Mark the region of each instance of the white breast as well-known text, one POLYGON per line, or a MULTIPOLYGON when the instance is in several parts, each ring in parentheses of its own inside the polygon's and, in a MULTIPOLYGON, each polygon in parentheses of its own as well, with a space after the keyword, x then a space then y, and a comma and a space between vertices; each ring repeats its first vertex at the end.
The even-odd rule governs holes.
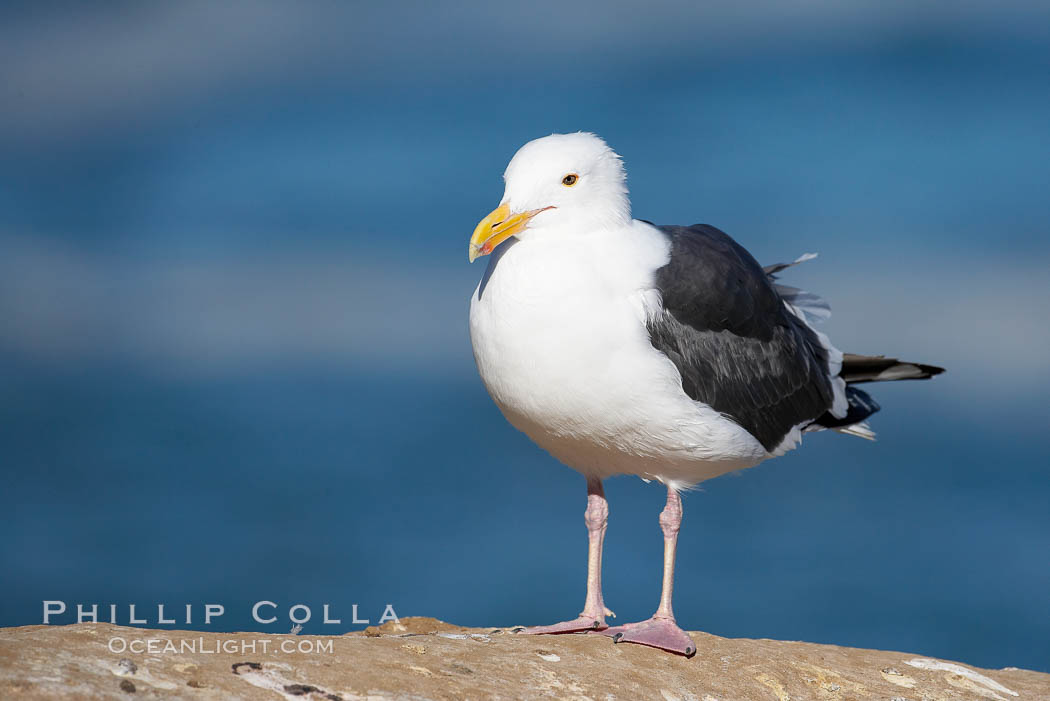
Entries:
POLYGON ((653 287, 653 272, 668 260, 668 243, 659 230, 637 221, 634 226, 616 231, 525 238, 497 249, 471 302, 470 327, 475 357, 484 384, 508 420, 561 461, 587 475, 635 474, 685 485, 758 463, 768 454, 749 433, 710 408, 690 399, 682 389, 679 374, 671 361, 650 345, 645 322, 649 310, 659 305, 659 296, 653 287))

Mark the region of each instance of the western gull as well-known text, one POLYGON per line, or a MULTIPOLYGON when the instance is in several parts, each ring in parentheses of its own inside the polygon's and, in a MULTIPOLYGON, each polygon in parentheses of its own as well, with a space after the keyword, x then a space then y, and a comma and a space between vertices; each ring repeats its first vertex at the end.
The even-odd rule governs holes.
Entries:
POLYGON ((585 520, 589 536, 586 597, 583 612, 574 620, 522 630, 530 634, 595 632, 689 656, 697 651, 694 642, 676 623, 672 608, 673 574, 683 507, 679 492, 708 479, 753 466, 799 446, 803 433, 826 429, 873 439, 865 420, 880 407, 856 384, 884 380, 925 379, 942 372, 942 368, 877 356, 842 354, 813 324, 830 314, 821 298, 774 281, 777 273, 812 256, 762 268, 741 245, 712 225, 660 226, 632 218, 622 159, 596 134, 554 134, 523 145, 504 171, 505 192, 499 206, 478 224, 469 242, 468 259, 493 254, 470 303, 470 332, 476 363, 485 387, 508 421, 560 461, 585 475, 588 495, 585 520), (650 620, 609 627, 601 587, 602 546, 609 515, 601 480, 617 474, 631 474, 666 485, 668 500, 658 519, 664 536, 663 584, 659 606, 650 620))

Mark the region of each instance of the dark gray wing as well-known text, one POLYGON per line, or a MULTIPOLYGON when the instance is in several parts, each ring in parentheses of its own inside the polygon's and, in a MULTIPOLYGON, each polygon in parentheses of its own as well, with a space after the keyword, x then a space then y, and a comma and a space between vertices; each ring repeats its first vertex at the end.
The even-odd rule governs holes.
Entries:
POLYGON ((772 452, 794 426, 809 423, 825 414, 833 403, 833 392, 827 369, 827 353, 812 329, 788 311, 765 271, 743 247, 717 228, 703 225, 657 227, 669 237, 671 248, 670 262, 656 271, 656 285, 663 298, 663 310, 647 323, 652 345, 668 356, 679 370, 685 394, 728 416, 752 434, 767 450, 772 452))

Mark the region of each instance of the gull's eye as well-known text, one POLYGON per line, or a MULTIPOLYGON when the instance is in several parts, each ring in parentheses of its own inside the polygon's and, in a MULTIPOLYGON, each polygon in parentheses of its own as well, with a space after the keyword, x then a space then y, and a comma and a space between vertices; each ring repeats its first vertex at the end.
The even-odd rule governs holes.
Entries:
POLYGON ((565 176, 562 180, 563 185, 570 187, 576 184, 579 176, 571 173, 565 176))

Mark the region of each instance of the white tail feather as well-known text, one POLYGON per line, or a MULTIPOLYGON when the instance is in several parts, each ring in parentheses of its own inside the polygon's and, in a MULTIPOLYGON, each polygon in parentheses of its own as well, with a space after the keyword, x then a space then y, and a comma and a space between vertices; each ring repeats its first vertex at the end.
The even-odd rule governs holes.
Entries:
POLYGON ((875 441, 877 437, 875 433, 866 422, 862 422, 853 425, 834 428, 833 430, 844 434, 856 436, 868 440, 875 441))

